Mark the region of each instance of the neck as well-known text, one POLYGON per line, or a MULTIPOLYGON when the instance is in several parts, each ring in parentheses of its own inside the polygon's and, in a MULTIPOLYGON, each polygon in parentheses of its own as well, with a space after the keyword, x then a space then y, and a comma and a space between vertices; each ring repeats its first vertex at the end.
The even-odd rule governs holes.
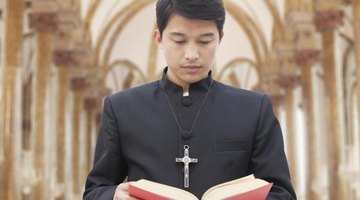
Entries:
POLYGON ((183 93, 189 93, 189 85, 185 86, 182 86, 183 90, 183 93))
POLYGON ((178 85, 182 87, 184 93, 185 92, 189 92, 190 85, 189 83, 185 83, 176 77, 176 75, 170 70, 168 70, 167 75, 168 79, 178 85))

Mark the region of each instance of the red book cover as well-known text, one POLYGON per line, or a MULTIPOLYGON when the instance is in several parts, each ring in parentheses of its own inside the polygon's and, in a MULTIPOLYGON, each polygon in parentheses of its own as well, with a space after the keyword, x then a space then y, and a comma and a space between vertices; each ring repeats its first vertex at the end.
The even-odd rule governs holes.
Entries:
POLYGON ((132 196, 140 199, 147 200, 172 200, 167 198, 156 194, 142 189, 134 186, 130 184, 129 185, 129 192, 130 196, 132 196))

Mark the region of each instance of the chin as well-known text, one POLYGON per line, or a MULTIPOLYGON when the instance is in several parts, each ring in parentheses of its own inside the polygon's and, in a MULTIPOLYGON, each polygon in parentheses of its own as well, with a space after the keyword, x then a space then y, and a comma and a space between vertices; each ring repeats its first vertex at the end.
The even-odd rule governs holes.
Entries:
POLYGON ((187 81, 190 85, 191 84, 198 82, 204 79, 206 77, 200 76, 202 77, 198 77, 188 78, 187 81))

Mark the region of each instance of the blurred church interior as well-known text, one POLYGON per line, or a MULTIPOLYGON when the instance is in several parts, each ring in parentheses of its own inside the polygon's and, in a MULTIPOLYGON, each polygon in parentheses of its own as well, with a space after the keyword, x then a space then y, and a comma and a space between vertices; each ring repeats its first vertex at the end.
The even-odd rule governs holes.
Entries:
MULTIPOLYGON (((158 79, 165 65, 161 52, 152 37, 155 26, 155 0, 0 0, 0 200, 81 200, 86 176, 91 168, 98 128, 101 115, 103 98, 117 91, 158 79)), ((223 0, 227 11, 227 17, 224 29, 225 34, 212 72, 215 79, 236 87, 267 93, 271 98, 277 116, 282 126, 293 184, 299 200, 360 200, 360 88, 358 83, 360 76, 360 47, 360 0, 223 0)))

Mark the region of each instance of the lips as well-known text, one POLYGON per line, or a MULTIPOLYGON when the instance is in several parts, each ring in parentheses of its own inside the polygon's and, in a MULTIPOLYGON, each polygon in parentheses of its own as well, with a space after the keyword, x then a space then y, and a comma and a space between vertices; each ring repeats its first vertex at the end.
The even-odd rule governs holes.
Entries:
POLYGON ((202 68, 200 66, 196 65, 186 65, 188 66, 184 66, 184 68, 191 69, 197 69, 202 68))
POLYGON ((186 72, 192 74, 199 72, 201 70, 201 66, 195 65, 186 65, 188 66, 184 66, 183 69, 185 69, 186 72))

